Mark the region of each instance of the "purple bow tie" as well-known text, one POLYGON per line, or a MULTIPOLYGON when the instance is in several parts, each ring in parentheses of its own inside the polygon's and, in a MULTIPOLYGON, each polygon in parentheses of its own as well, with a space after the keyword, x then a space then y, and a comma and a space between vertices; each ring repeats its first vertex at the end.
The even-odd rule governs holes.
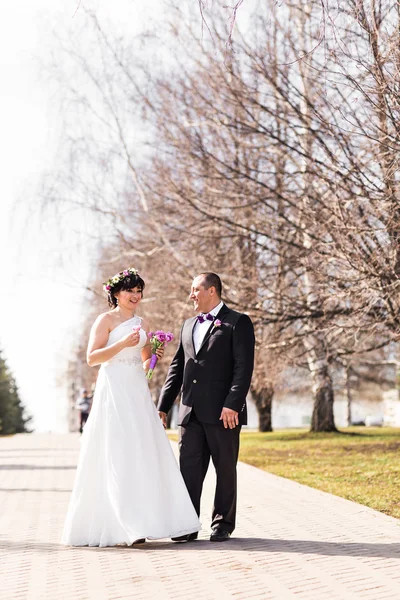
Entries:
POLYGON ((210 321, 214 321, 214 316, 209 313, 205 314, 204 313, 200 313, 197 317, 197 321, 200 323, 202 323, 207 320, 210 321))

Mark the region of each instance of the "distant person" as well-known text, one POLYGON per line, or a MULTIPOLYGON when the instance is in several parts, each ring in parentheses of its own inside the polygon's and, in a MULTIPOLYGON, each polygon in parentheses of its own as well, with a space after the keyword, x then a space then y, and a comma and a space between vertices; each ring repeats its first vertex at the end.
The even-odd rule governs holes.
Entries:
MULTIPOLYGON (((144 543, 146 538, 153 539, 175 537, 196 532, 200 529, 200 522, 191 501, 174 455, 151 396, 145 371, 150 365, 151 347, 148 341, 149 324, 135 314, 142 299, 145 283, 135 269, 127 269, 117 274, 105 284, 111 310, 100 315, 92 326, 87 352, 87 361, 90 366, 101 365, 89 418, 83 432, 81 449, 76 476, 62 536, 62 543, 74 546, 112 546, 123 544, 144 543)), ((156 353, 160 359, 163 355, 163 348, 159 348, 156 353)))
POLYGON ((91 396, 89 396, 87 389, 83 388, 79 397, 76 404, 76 408, 80 413, 80 423, 79 430, 81 434, 89 416, 91 405, 91 396))

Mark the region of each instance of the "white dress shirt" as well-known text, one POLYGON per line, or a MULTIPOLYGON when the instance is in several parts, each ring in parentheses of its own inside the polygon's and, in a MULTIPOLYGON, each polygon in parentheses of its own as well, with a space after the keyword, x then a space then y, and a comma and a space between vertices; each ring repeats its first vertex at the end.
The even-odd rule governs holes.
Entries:
MULTIPOLYGON (((193 339, 196 355, 199 350, 205 337, 208 330, 212 325, 212 321, 206 320, 202 323, 198 322, 195 325, 193 333, 193 339)), ((208 313, 209 314, 215 317, 223 306, 222 300, 217 306, 208 313)))

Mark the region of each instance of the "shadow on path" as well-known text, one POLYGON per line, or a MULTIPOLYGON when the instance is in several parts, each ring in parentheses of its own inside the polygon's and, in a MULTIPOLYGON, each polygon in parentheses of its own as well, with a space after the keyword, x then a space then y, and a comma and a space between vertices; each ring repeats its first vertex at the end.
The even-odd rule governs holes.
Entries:
POLYGON ((16 542, 4 540, 0 540, 0 551, 17 552, 23 550, 37 553, 70 552, 102 552, 141 551, 148 552, 168 550, 173 550, 177 552, 228 551, 249 552, 282 553, 308 554, 332 556, 400 558, 400 543, 359 543, 312 541, 308 540, 295 540, 256 538, 232 538, 229 542, 221 543, 212 543, 207 540, 200 540, 189 543, 176 543, 169 541, 149 541, 144 544, 131 547, 119 546, 106 548, 90 547, 67 547, 60 544, 39 542, 16 542))
MULTIPOLYGON (((5 456, 0 456, 0 460, 2 461, 6 461, 12 459, 16 459, 20 460, 23 458, 27 458, 33 460, 54 458, 59 458, 50 451, 47 452, 43 451, 43 453, 39 455, 35 454, 33 457, 31 453, 23 454, 14 454, 10 453, 5 456)), ((70 461, 74 458, 68 457, 70 461)))
POLYGON ((18 464, 11 464, 7 465, 0 465, 0 470, 67 470, 76 469, 76 465, 40 465, 18 464))
POLYGON ((44 447, 28 448, 22 446, 19 447, 0 448, 0 453, 27 452, 31 453, 32 452, 45 452, 47 453, 64 452, 62 453, 69 452, 79 453, 79 448, 74 448, 72 447, 68 448, 64 448, 48 446, 44 447))
POLYGON ((2 492, 6 493, 11 492, 18 492, 22 493, 27 492, 55 492, 70 493, 72 492, 72 488, 68 489, 54 488, 45 489, 47 488, 0 488, 0 493, 2 492))

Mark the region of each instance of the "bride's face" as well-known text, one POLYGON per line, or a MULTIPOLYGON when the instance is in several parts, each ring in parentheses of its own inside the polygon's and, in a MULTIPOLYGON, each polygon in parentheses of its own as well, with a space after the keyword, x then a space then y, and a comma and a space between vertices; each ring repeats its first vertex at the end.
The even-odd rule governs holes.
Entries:
POLYGON ((132 311, 135 311, 140 302, 142 298, 142 290, 139 286, 131 289, 125 290, 121 290, 115 295, 118 301, 118 305, 122 308, 132 311))

